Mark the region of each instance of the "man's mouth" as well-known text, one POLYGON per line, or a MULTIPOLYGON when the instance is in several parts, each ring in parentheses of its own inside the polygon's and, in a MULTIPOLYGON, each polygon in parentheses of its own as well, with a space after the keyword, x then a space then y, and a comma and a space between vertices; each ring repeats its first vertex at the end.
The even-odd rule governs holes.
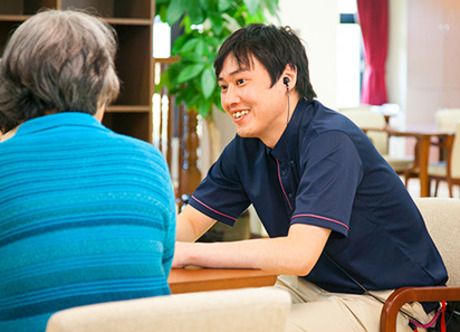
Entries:
POLYGON ((248 114, 250 112, 247 110, 244 110, 240 111, 232 113, 232 117, 237 120, 248 114))

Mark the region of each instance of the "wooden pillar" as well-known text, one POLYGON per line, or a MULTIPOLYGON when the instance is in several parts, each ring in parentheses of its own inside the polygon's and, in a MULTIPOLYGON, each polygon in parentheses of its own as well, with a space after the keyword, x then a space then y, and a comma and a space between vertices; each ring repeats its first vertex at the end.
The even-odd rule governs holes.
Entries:
POLYGON ((182 115, 182 129, 180 154, 181 154, 179 193, 179 198, 183 195, 191 195, 201 181, 201 173, 197 166, 197 150, 199 146, 199 139, 196 131, 197 123, 197 113, 194 111, 184 111, 182 115))

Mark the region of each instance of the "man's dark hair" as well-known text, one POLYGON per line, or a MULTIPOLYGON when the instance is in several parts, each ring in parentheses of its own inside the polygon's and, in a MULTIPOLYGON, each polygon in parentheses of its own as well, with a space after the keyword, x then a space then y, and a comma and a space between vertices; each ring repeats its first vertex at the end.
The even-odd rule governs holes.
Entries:
POLYGON ((302 96, 308 100, 312 100, 316 95, 310 82, 308 66, 308 60, 305 49, 297 35, 288 27, 277 27, 273 25, 253 24, 235 31, 230 37, 224 41, 218 52, 214 65, 216 76, 219 77, 224 62, 228 55, 233 55, 240 67, 244 67, 251 68, 251 55, 255 57, 267 70, 271 78, 272 87, 277 82, 286 66, 290 65, 297 70, 297 74, 296 91, 302 96))

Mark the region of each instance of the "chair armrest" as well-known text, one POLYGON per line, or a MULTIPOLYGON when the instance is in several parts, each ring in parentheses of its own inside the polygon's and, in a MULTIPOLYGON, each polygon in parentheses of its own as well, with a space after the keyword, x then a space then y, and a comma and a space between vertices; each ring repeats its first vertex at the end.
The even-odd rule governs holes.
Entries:
POLYGON ((380 332, 396 332, 396 318, 401 307, 405 304, 411 302, 435 302, 444 300, 449 301, 460 301, 460 287, 432 286, 434 287, 406 287, 395 290, 386 300, 382 309, 380 321, 380 332))

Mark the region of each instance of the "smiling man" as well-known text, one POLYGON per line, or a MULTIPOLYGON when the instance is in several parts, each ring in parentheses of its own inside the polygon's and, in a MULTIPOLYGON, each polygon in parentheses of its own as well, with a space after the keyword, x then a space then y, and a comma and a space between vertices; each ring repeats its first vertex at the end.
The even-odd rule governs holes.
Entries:
MULTIPOLYGON (((258 268, 281 274, 278 285, 290 290, 294 304, 289 323, 289 330, 320 331, 378 331, 381 302, 393 288, 411 285, 440 285, 446 283, 447 275, 442 260, 429 235, 419 212, 399 178, 379 154, 363 132, 343 116, 327 108, 315 99, 316 95, 309 80, 308 61, 304 48, 298 37, 288 28, 259 25, 253 25, 234 32, 221 47, 214 65, 221 91, 221 104, 235 124, 237 135, 227 147, 194 193, 190 203, 178 217, 177 240, 174 266, 197 265, 210 267, 258 268), (239 216, 251 203, 254 207, 271 238, 222 243, 193 243, 217 221, 233 226, 239 216)), ((415 302, 408 310, 413 317, 425 322, 432 314, 433 306, 424 307, 415 302)), ((401 316, 399 331, 410 331, 407 316, 401 316)))

